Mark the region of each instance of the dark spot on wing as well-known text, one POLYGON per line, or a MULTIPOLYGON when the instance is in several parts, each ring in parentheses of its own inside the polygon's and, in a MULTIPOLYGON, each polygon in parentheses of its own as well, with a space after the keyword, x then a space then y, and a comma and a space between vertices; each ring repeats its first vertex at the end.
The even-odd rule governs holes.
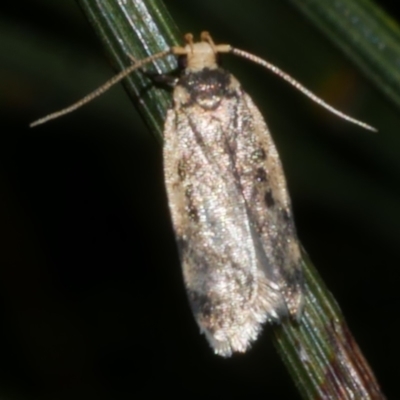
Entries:
POLYGON ((199 220, 199 216, 197 208, 192 205, 188 207, 188 214, 190 219, 194 222, 198 222, 199 220))
POLYGON ((266 158, 266 154, 263 148, 260 147, 251 154, 251 157, 253 161, 257 162, 264 161, 266 158))
POLYGON ((187 250, 188 244, 187 240, 182 237, 178 235, 177 234, 176 239, 177 245, 181 253, 185 252, 187 250))
POLYGON ((281 214, 282 218, 286 223, 290 221, 291 219, 291 217, 288 210, 284 208, 281 210, 281 214))
POLYGON ((186 163, 183 159, 179 160, 177 169, 178 175, 181 181, 183 181, 185 179, 186 175, 186 163))
POLYGON ((186 210, 187 210, 189 218, 194 222, 198 222, 199 220, 199 214, 197 208, 194 203, 193 198, 193 191, 191 187, 190 186, 186 189, 185 194, 185 196, 187 200, 186 210))
POLYGON ((275 205, 275 199, 273 197, 271 190, 267 190, 264 197, 265 203, 269 209, 275 205))
POLYGON ((194 314, 201 314, 201 316, 207 318, 209 317, 213 314, 213 310, 212 303, 209 297, 206 295, 193 290, 188 289, 188 297, 194 314))
POLYGON ((257 182, 266 182, 267 180, 267 174, 264 168, 258 168, 256 171, 255 178, 257 182))

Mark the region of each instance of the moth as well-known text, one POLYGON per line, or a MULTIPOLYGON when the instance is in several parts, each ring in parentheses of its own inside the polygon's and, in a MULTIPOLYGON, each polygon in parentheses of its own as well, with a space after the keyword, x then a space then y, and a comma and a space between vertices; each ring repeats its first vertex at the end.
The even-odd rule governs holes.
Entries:
POLYGON ((95 91, 71 106, 34 122, 32 127, 71 112, 99 95, 133 71, 155 60, 171 53, 185 58, 186 65, 175 85, 173 92, 173 106, 167 113, 164 130, 164 169, 166 189, 188 297, 196 321, 216 354, 227 357, 236 352, 246 352, 259 335, 264 322, 278 322, 287 317, 300 321, 304 294, 300 246, 296 233, 290 199, 280 159, 265 121, 250 96, 244 91, 236 78, 217 64, 218 53, 232 53, 259 64, 275 73, 314 101, 340 117, 375 132, 373 127, 352 118, 333 108, 275 66, 256 56, 228 45, 215 45, 208 32, 202 32, 200 41, 195 43, 191 34, 185 35, 186 43, 185 47, 175 47, 136 62, 95 91))

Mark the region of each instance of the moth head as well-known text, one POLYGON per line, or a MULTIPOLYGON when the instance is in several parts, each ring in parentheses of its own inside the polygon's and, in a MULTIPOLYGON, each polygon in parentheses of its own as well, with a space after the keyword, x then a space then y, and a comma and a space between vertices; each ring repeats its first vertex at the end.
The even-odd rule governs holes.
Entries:
POLYGON ((173 47, 172 50, 173 54, 186 57, 185 67, 187 71, 194 72, 200 71, 205 68, 214 69, 218 67, 217 58, 218 53, 226 53, 231 51, 231 45, 215 45, 209 33, 207 32, 201 32, 201 41, 197 42, 193 42, 193 35, 189 33, 185 35, 185 40, 187 44, 183 47, 173 47))

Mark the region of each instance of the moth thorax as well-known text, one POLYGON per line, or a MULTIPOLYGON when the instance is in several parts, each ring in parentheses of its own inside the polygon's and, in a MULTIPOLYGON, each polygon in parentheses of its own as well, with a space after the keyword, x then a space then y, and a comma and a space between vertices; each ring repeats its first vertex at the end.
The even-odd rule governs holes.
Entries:
POLYGON ((186 53, 187 57, 187 70, 193 72, 201 71, 205 68, 213 69, 218 67, 216 60, 216 54, 214 50, 209 43, 205 42, 200 42, 191 44, 185 46, 186 53))

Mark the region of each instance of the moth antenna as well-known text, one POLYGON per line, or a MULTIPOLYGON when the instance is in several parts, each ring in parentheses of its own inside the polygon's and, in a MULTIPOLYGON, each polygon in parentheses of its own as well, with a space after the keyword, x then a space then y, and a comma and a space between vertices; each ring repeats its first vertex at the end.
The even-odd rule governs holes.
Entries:
POLYGON ((99 96, 105 92, 132 72, 146 64, 160 58, 162 58, 171 53, 173 49, 168 49, 138 61, 134 64, 123 70, 98 88, 84 97, 82 99, 63 109, 50 114, 30 124, 30 127, 34 127, 72 112, 99 96))
POLYGON ((263 59, 245 51, 235 48, 231 48, 231 53, 251 61, 258 64, 271 71, 287 82, 308 97, 313 101, 344 120, 350 122, 370 131, 377 132, 377 129, 363 122, 353 118, 347 115, 328 104, 301 84, 288 74, 283 71, 274 65, 268 62, 263 59))
POLYGON ((127 54, 128 58, 129 57, 133 64, 136 64, 138 60, 133 56, 131 54, 127 54))

